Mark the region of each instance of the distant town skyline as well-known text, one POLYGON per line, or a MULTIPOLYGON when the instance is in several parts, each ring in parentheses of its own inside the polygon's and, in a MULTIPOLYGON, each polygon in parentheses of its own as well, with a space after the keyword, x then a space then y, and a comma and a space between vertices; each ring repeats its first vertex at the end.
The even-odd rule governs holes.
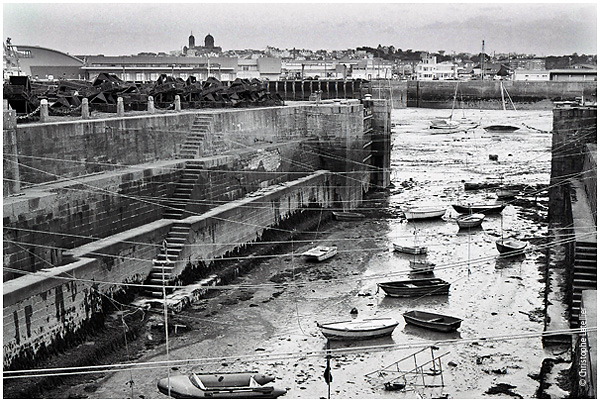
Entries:
POLYGON ((74 54, 128 55, 143 52, 167 52, 181 49, 187 42, 190 31, 196 38, 196 44, 200 44, 209 32, 215 39, 215 45, 227 50, 252 48, 261 50, 267 47, 339 50, 364 46, 376 47, 393 45, 396 49, 411 50, 479 53, 483 39, 487 54, 513 52, 539 55, 597 54, 597 3, 537 3, 529 4, 507 3, 450 3, 442 4, 382 3, 378 4, 344 3, 319 4, 315 3, 244 3, 210 3, 130 3, 122 4, 86 3, 3 3, 3 35, 17 45, 36 45, 74 54))

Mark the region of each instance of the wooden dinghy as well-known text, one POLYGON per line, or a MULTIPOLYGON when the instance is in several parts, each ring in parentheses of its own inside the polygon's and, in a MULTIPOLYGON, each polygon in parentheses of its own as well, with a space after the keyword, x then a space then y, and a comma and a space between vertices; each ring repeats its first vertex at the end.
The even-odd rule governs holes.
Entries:
POLYGON ((416 297, 434 295, 446 295, 449 293, 450 283, 438 278, 431 278, 429 279, 419 279, 396 281, 379 283, 377 284, 388 296, 395 297, 416 297))
POLYGON ((337 254, 337 246, 318 246, 308 250, 302 254, 307 260, 311 260, 320 262, 325 260, 331 258, 337 254))
POLYGON ((399 323, 395 320, 391 318, 375 318, 371 319, 361 319, 321 324, 317 323, 317 327, 320 329, 324 336, 331 340, 356 340, 376 338, 390 335, 399 323))
POLYGON ((433 206, 429 207, 410 207, 403 210, 404 214, 407 220, 426 219, 430 219, 442 217, 446 212, 446 207, 433 206))
POLYGON ((501 255, 518 255, 524 253, 529 243, 513 239, 505 238, 507 239, 496 240, 496 246, 501 255))
POLYGON ((427 252, 427 247, 425 246, 413 245, 405 244, 393 243, 394 249, 394 250, 399 252, 413 255, 426 254, 427 252))
POLYGON ((459 228, 463 229, 464 228, 471 228, 481 226, 482 223, 485 217, 485 214, 479 213, 473 214, 467 214, 459 216, 456 221, 459 228))
POLYGON ((440 314, 421 311, 410 311, 403 314, 406 323, 433 330, 443 332, 451 332, 456 330, 461 326, 462 319, 457 318, 440 314))
POLYGON ((452 206, 458 213, 465 214, 483 213, 484 214, 493 214, 500 213, 506 206, 506 204, 453 204, 452 206))
POLYGON ((429 274, 433 273, 433 269, 435 268, 436 264, 432 262, 426 261, 412 260, 408 262, 410 267, 413 270, 412 273, 429 274))

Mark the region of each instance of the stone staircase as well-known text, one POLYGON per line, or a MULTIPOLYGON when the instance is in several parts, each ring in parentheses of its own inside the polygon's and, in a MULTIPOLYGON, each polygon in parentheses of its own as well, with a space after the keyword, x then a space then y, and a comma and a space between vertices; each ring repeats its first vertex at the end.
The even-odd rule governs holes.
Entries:
POLYGON ((187 162, 181 179, 177 183, 173 194, 171 198, 164 202, 166 207, 163 216, 166 219, 174 219, 179 220, 183 218, 185 214, 185 209, 190 200, 193 189, 204 169, 204 165, 199 162, 192 162, 187 162))
POLYGON ((570 318, 570 324, 571 328, 579 328, 579 318, 581 307, 582 295, 582 291, 586 289, 597 289, 597 243, 575 242, 575 249, 572 288, 572 302, 570 318))
MULTIPOLYGON (((163 298, 163 285, 168 285, 174 282, 173 271, 175 267, 175 263, 185 244, 190 230, 190 224, 178 222, 173 225, 165 241, 167 246, 157 256, 153 261, 153 265, 148 278, 148 283, 150 287, 146 288, 146 295, 154 297, 163 298)), ((172 292, 170 289, 166 289, 168 294, 172 292)))
POLYGON ((185 140, 179 153, 179 158, 186 159, 196 159, 202 156, 204 150, 211 149, 210 144, 206 143, 210 140, 209 136, 212 130, 213 119, 212 115, 198 115, 192 124, 190 133, 185 140))

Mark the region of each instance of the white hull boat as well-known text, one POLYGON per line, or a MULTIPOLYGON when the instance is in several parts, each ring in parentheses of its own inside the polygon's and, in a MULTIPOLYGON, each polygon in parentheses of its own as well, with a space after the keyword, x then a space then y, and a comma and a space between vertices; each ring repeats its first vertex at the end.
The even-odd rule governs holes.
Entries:
POLYGON ((333 257, 337 254, 337 246, 317 246, 303 253, 302 256, 306 257, 307 260, 323 261, 333 257))
POLYGON ((376 338, 391 335, 399 322, 391 318, 375 318, 373 319, 361 319, 321 324, 316 324, 326 338, 333 340, 355 340, 376 338))
POLYGON ((411 207, 403 210, 404 216, 405 214, 406 219, 410 220, 421 219, 429 219, 442 217, 446 212, 447 207, 441 207, 411 207))

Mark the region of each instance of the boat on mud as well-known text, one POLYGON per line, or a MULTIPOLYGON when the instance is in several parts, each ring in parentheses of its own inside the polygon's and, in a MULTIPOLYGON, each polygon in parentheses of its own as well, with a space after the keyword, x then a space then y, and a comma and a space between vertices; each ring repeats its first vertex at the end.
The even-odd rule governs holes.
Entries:
POLYGON ((412 273, 419 274, 429 274, 433 273, 433 269, 435 268, 436 264, 432 262, 426 261, 415 260, 411 260, 410 262, 409 260, 409 265, 412 270, 412 273))
POLYGON ((521 241, 514 239, 507 238, 503 238, 496 241, 496 245, 497 249, 501 255, 506 256, 518 255, 524 253, 526 248, 530 244, 527 242, 521 241))
POLYGON ((428 279, 417 279, 397 281, 378 283, 378 287, 382 289, 388 296, 395 297, 414 297, 436 295, 446 295, 449 293, 450 283, 438 278, 432 278, 428 279))
POLYGON ((458 213, 465 214, 472 214, 476 213, 489 214, 496 214, 501 212, 506 206, 506 204, 453 204, 452 206, 458 213))
POLYGON ((519 191, 518 190, 506 189, 497 189, 496 194, 498 199, 512 199, 516 197, 519 193, 519 191))
POLYGON ((413 325, 441 332, 451 332, 457 330, 460 326, 463 320, 458 318, 435 313, 420 311, 411 311, 403 313, 403 316, 407 324, 413 325))
POLYGON ((485 214, 479 213, 472 214, 465 214, 460 216, 455 220, 460 229, 477 227, 480 226, 485 218, 485 214))
POLYGON ((399 323, 395 319, 389 318, 375 318, 371 319, 360 319, 320 324, 317 322, 317 326, 321 331, 325 337, 331 340, 358 340, 376 338, 390 335, 399 323))
POLYGON ((175 398, 212 399, 247 398, 276 398, 286 394, 286 390, 276 388, 265 385, 274 380, 274 377, 262 375, 254 372, 238 372, 236 373, 211 373, 203 374, 193 373, 189 375, 177 375, 160 379, 157 385, 160 392, 175 398))
POLYGON ((403 253, 415 255, 424 254, 428 253, 427 252, 427 247, 425 246, 413 245, 405 244, 393 243, 394 249, 396 251, 403 253))
POLYGON ((495 124, 493 125, 485 126, 484 129, 485 131, 495 133, 508 133, 516 131, 520 129, 521 128, 516 126, 505 124, 495 124))
POLYGON ((402 211, 407 220, 426 219, 430 219, 442 217, 446 212, 447 208, 438 206, 428 206, 424 207, 408 207, 402 211))
POLYGON ((365 215, 359 213, 353 212, 349 212, 336 211, 332 212, 334 219, 338 220, 339 221, 355 221, 360 220, 365 218, 365 215))
POLYGON ((336 246, 317 246, 306 251, 302 254, 307 260, 311 260, 320 262, 331 258, 336 255, 338 250, 336 246))

